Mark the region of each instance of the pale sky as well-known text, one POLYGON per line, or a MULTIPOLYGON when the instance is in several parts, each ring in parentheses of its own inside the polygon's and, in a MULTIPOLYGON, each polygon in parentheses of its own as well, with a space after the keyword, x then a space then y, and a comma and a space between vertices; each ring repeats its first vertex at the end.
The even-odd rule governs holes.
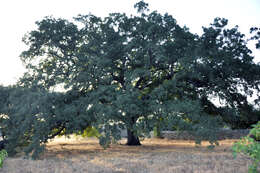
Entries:
MULTIPOLYGON (((71 19, 79 14, 87 14, 91 13, 95 15, 103 17, 112 12, 124 12, 128 14, 134 14, 135 12, 133 5, 140 0, 2 0, 0 3, 0 65, 0 84, 6 85, 15 83, 25 70, 20 60, 19 56, 22 51, 26 49, 22 41, 21 42, 23 35, 35 28, 35 22, 42 19, 46 16, 60 17, 68 19, 71 19)), ((248 34, 250 27, 255 26, 260 27, 260 0, 144 0, 148 3, 151 10, 156 10, 162 13, 166 12, 172 15, 180 25, 186 25, 193 33, 201 33, 202 31, 201 27, 210 25, 215 17, 223 17, 229 20, 230 26, 238 25, 243 33, 248 34)), ((260 62, 260 50, 254 52, 254 54, 260 62)))

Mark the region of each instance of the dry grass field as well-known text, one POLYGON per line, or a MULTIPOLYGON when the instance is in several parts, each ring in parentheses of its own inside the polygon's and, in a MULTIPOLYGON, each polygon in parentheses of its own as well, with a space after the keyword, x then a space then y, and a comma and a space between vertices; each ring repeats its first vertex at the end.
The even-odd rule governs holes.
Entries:
POLYGON ((43 154, 39 160, 24 159, 23 156, 19 156, 12 158, 8 158, 5 160, 4 165, 0 172, 7 173, 246 173, 251 159, 241 155, 236 159, 233 158, 231 149, 230 148, 235 140, 228 140, 220 141, 220 146, 218 146, 212 150, 207 148, 208 143, 204 143, 200 146, 195 146, 194 141, 181 141, 162 139, 147 139, 142 142, 143 146, 130 146, 121 145, 126 141, 122 141, 118 144, 114 144, 109 148, 105 150, 99 146, 97 139, 69 139, 59 138, 49 143, 47 147, 47 151, 43 154))

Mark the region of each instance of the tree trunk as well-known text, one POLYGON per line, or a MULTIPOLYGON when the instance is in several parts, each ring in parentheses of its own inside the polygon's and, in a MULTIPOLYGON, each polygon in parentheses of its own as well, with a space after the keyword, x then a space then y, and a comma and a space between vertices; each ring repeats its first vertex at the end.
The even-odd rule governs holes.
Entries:
POLYGON ((136 122, 137 118, 135 117, 131 117, 130 122, 130 127, 132 128, 127 128, 127 141, 126 145, 132 146, 141 145, 140 141, 139 140, 138 136, 135 136, 133 129, 134 126, 136 122))
POLYGON ((134 135, 133 131, 132 131, 128 129, 127 130, 127 141, 126 145, 134 146, 139 145, 141 145, 139 138, 134 135))
POLYGON ((7 140, 3 139, 5 140, 0 141, 0 150, 5 149, 6 143, 7 145, 7 140))

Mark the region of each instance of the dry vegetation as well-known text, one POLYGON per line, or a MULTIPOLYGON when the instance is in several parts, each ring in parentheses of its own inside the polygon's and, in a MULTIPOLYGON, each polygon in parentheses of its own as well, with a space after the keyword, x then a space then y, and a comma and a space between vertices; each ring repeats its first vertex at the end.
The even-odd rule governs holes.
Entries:
MULTIPOLYGON (((250 160, 244 156, 240 156, 236 159, 233 159, 232 153, 230 148, 234 140, 228 140, 220 141, 220 145, 213 150, 207 148, 208 143, 204 142, 201 146, 196 147, 193 141, 181 141, 161 139, 147 139, 142 142, 142 146, 131 147, 120 144, 114 144, 109 148, 105 150, 99 146, 97 139, 73 139, 57 139, 49 143, 47 147, 47 151, 42 155, 40 160, 36 160, 25 159, 21 156, 6 159, 3 167, 0 172, 13 173, 97 173, 172 173, 170 172, 179 173, 246 173, 250 160)), ((119 143, 123 143, 126 141, 122 141, 119 143)))

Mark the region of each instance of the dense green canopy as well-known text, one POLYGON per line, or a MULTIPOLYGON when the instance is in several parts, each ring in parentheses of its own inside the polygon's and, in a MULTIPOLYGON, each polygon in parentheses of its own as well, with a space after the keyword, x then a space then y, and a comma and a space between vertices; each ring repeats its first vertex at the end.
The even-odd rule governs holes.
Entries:
MULTIPOLYGON (((23 143, 28 142, 28 152, 35 151, 36 155, 47 140, 59 134, 69 134, 81 131, 92 125, 100 132, 100 143, 105 147, 114 139, 120 139, 120 129, 127 129, 128 135, 128 145, 140 145, 139 137, 148 134, 153 127, 158 126, 169 129, 189 130, 198 136, 198 140, 206 139, 212 142, 216 141, 215 130, 223 126, 223 122, 232 127, 248 127, 260 119, 259 115, 247 101, 247 97, 252 95, 253 91, 259 92, 260 72, 260 66, 253 61, 253 57, 249 48, 247 38, 239 32, 238 27, 227 29, 227 19, 216 18, 209 27, 203 27, 203 32, 201 36, 191 33, 188 28, 179 26, 174 18, 168 14, 163 15, 155 11, 149 13, 148 4, 141 1, 134 6, 139 14, 135 16, 129 16, 119 13, 114 13, 105 18, 101 18, 94 15, 79 15, 71 22, 67 20, 47 17, 35 24, 39 27, 24 37, 24 42, 28 45, 28 49, 21 54, 21 58, 28 71, 23 76, 16 87, 10 87, 9 95, 4 97, 4 103, 11 101, 0 113, 6 114, 9 118, 1 119, 9 129, 6 138, 13 141, 16 137, 23 143), (219 98, 224 104, 219 108, 211 98, 219 98), (64 88, 59 92, 52 91, 58 88, 64 88)), ((5 88, 1 88, 0 94, 5 94, 5 88)))

